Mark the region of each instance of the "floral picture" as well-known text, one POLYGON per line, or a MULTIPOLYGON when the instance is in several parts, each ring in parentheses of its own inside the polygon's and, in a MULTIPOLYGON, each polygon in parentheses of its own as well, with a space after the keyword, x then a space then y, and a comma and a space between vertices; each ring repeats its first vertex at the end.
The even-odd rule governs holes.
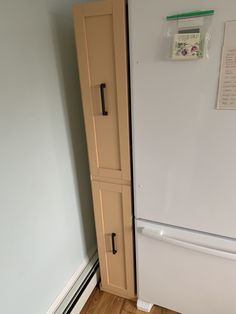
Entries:
POLYGON ((173 59, 183 59, 181 60, 194 59, 200 58, 203 56, 200 33, 188 33, 184 34, 176 34, 174 37, 173 47, 172 56, 173 59))

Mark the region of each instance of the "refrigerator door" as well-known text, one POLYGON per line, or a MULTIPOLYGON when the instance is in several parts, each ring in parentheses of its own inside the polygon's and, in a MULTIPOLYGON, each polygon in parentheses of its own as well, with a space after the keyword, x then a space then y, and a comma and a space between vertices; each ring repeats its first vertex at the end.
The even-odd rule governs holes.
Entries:
POLYGON ((236 241, 229 239, 176 228, 136 220, 137 262, 138 298, 149 303, 156 304, 179 312, 183 314, 220 314, 224 313, 231 314, 236 314, 236 300, 235 296, 236 286, 236 241))
POLYGON ((236 238, 236 110, 216 110, 217 90, 225 21, 235 19, 235 0, 227 0, 227 5, 221 0, 210 1, 182 0, 129 0, 131 73, 133 145, 134 167, 135 217, 149 220, 236 238), (169 61, 165 53, 166 16, 177 12, 211 8, 216 10, 212 27, 212 41, 208 59, 188 61, 169 61))

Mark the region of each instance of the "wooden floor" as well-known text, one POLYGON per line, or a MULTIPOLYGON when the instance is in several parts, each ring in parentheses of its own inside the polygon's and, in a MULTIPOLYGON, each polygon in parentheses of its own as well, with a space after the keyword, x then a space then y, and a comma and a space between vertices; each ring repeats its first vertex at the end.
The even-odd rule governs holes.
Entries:
MULTIPOLYGON (((137 310, 135 302, 124 299, 120 297, 115 296, 111 294, 100 291, 99 288, 95 288, 95 289, 88 300, 81 312, 81 314, 92 314, 90 313, 99 314, 140 314, 146 313, 141 311, 137 310)), ((150 313, 153 314, 176 314, 178 313, 155 306, 150 313)))

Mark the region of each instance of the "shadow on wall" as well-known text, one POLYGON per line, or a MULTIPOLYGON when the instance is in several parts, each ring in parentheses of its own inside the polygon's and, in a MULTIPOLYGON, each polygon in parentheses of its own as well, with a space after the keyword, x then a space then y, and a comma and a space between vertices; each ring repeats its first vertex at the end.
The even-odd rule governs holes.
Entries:
POLYGON ((71 148, 71 155, 74 173, 74 180, 78 192, 77 196, 78 208, 80 208, 80 212, 78 213, 80 222, 84 231, 84 241, 88 254, 94 249, 96 241, 91 190, 88 161, 82 106, 76 52, 73 24, 71 16, 59 14, 51 13, 50 18, 52 26, 54 40, 54 44, 56 49, 57 65, 59 72, 61 93, 64 100, 64 107, 65 115, 67 118, 67 130, 71 148))

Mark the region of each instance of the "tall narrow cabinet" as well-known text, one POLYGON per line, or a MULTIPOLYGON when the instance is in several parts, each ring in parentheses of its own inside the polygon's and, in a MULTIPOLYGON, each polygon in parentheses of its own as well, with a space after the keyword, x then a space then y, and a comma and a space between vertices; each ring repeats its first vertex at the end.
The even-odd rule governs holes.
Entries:
POLYGON ((135 298, 134 269, 134 254, 131 179, 131 167, 130 152, 128 78, 125 0, 104 0, 100 1, 83 3, 74 6, 74 14, 76 41, 83 106, 90 168, 92 190, 101 275, 101 289, 128 298, 135 298))

